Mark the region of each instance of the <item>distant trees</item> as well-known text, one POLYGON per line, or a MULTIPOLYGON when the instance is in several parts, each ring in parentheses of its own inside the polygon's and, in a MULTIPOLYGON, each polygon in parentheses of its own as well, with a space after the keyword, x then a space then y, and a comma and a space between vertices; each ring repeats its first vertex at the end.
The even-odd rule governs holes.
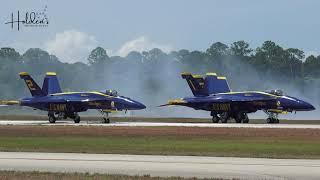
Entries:
POLYGON ((231 54, 238 57, 246 57, 246 56, 250 55, 250 54, 253 50, 249 48, 249 44, 247 42, 243 41, 239 41, 232 43, 230 49, 231 54))
POLYGON ((310 56, 306 58, 305 62, 303 63, 304 65, 304 76, 308 78, 311 78, 316 79, 320 78, 320 56, 316 57, 312 55, 310 55, 310 56))
POLYGON ((307 88, 306 85, 314 84, 314 86, 320 85, 320 56, 312 56, 305 57, 304 52, 296 48, 284 48, 272 41, 266 41, 260 46, 254 49, 246 41, 236 41, 229 45, 219 42, 213 43, 209 48, 204 51, 195 50, 191 51, 183 49, 166 53, 161 50, 156 48, 149 51, 139 52, 134 51, 129 53, 126 57, 114 56, 109 57, 105 49, 100 46, 92 50, 87 59, 89 63, 73 63, 75 64, 62 63, 56 56, 52 55, 45 51, 38 48, 31 48, 21 55, 14 49, 9 47, 0 48, 0 97, 19 97, 24 94, 28 93, 23 83, 19 81, 18 72, 23 71, 29 71, 37 80, 41 82, 45 71, 56 71, 59 75, 62 87, 66 90, 105 89, 109 88, 120 89, 126 93, 134 93, 139 96, 142 90, 144 95, 148 97, 152 103, 157 102, 155 98, 166 92, 171 93, 177 93, 175 87, 180 83, 181 88, 179 92, 186 89, 182 84, 179 73, 183 71, 188 71, 199 74, 203 74, 206 72, 215 72, 227 76, 233 89, 256 89, 279 88, 273 86, 281 86, 286 84, 294 87, 298 91, 305 92, 307 88))
POLYGON ((100 65, 107 62, 109 60, 110 60, 109 56, 107 55, 106 50, 101 47, 96 47, 98 48, 93 49, 90 54, 88 58, 88 60, 89 64, 94 65, 100 65))

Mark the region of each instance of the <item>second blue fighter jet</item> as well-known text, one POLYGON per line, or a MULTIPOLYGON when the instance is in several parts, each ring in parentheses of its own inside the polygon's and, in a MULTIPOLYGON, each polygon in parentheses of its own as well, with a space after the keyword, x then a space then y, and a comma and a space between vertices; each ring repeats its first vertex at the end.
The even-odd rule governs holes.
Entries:
POLYGON ((189 73, 182 73, 182 78, 186 80, 194 96, 171 100, 168 101, 168 103, 160 106, 176 105, 190 107, 196 110, 203 110, 211 112, 212 120, 213 123, 217 123, 220 121, 223 123, 227 123, 229 119, 233 119, 238 123, 248 123, 249 119, 247 114, 262 110, 268 115, 267 123, 279 123, 278 114, 297 111, 310 111, 316 109, 310 104, 300 99, 283 94, 282 90, 260 91, 255 91, 233 92, 230 89, 226 77, 220 77, 215 73, 207 73, 205 77, 198 75, 193 75, 189 73))

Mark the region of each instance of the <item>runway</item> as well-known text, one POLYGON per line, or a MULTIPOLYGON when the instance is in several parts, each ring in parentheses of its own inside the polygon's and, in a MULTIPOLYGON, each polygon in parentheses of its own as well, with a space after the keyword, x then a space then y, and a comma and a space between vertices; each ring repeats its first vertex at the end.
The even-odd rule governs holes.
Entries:
POLYGON ((320 160, 274 159, 250 158, 216 157, 178 156, 162 156, 140 155, 97 154, 60 153, 43 153, 21 152, 0 152, 0 170, 7 170, 34 171, 64 172, 80 172, 101 173, 116 174, 139 175, 164 176, 199 177, 234 178, 253 179, 320 179, 320 160))
POLYGON ((112 122, 109 124, 105 124, 100 122, 94 121, 83 121, 78 124, 76 124, 72 121, 58 121, 54 124, 51 124, 47 121, 17 120, 0 120, 0 125, 33 125, 56 126, 104 126, 108 127, 116 126, 149 127, 167 126, 170 127, 208 127, 217 128, 221 127, 236 128, 281 128, 304 129, 320 129, 320 124, 312 125, 314 124, 246 124, 228 123, 224 124, 218 123, 220 124, 206 123, 172 123, 150 122, 112 122))

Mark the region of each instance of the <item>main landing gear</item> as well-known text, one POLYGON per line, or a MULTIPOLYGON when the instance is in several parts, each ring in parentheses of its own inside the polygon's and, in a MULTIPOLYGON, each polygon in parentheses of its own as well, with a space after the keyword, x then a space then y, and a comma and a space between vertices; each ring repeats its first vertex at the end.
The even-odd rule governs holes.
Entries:
POLYGON ((271 112, 267 111, 263 111, 268 115, 268 118, 266 120, 268 124, 276 123, 277 125, 279 123, 278 114, 278 113, 271 112))
POLYGON ((237 124, 238 123, 242 123, 240 122, 244 123, 248 123, 249 121, 249 119, 247 113, 241 112, 240 112, 236 114, 234 118, 237 124))
POLYGON ((215 123, 219 123, 220 120, 221 122, 222 123, 227 123, 227 122, 229 118, 229 116, 227 112, 221 113, 217 113, 212 111, 211 114, 212 118, 212 122, 215 123))
POLYGON ((247 113, 243 112, 233 113, 225 112, 219 113, 212 111, 211 114, 212 118, 212 122, 215 123, 219 123, 220 120, 222 124, 223 123, 227 123, 231 118, 235 119, 236 123, 248 123, 249 121, 249 117, 248 119, 247 113))
POLYGON ((110 123, 109 114, 109 113, 102 110, 100 110, 100 112, 103 116, 103 123, 110 123))
POLYGON ((50 123, 54 123, 57 121, 55 120, 67 119, 68 117, 74 120, 75 123, 80 123, 80 115, 79 117, 78 113, 74 112, 76 113, 67 114, 62 112, 48 112, 48 116, 49 120, 50 123))

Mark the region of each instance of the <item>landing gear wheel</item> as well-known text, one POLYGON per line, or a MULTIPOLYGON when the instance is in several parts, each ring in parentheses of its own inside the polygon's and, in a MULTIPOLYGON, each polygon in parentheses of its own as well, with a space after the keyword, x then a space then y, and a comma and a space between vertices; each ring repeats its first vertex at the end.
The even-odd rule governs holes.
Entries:
POLYGON ((267 119, 267 123, 277 123, 278 124, 279 123, 278 114, 279 113, 270 112, 266 110, 263 111, 269 116, 267 119))
POLYGON ((249 119, 247 117, 244 121, 243 119, 243 123, 247 123, 245 124, 249 123, 249 119))
POLYGON ((223 123, 227 123, 227 120, 229 119, 222 119, 221 122, 223 123))
POLYGON ((241 121, 244 123, 249 123, 249 119, 247 114, 245 114, 245 116, 243 120, 241 121))
POLYGON ((243 119, 243 113, 236 113, 234 117, 236 123, 241 123, 243 119))
POLYGON ((274 123, 274 119, 272 118, 267 118, 267 123, 270 124, 274 123))
POLYGON ((110 123, 110 119, 109 118, 105 118, 104 116, 103 121, 104 119, 103 123, 110 123))
POLYGON ((234 118, 237 124, 238 123, 242 123, 240 122, 244 123, 248 123, 249 121, 249 117, 248 119, 247 113, 243 112, 241 112, 237 113, 234 117, 234 118))
POLYGON ((74 123, 80 123, 80 116, 78 115, 76 115, 74 119, 74 123))
POLYGON ((215 123, 219 123, 219 119, 220 120, 218 116, 213 116, 212 118, 212 122, 215 123))
POLYGON ((55 119, 54 115, 49 115, 49 122, 51 123, 55 123, 56 121, 56 117, 55 119))
POLYGON ((221 122, 223 123, 227 123, 227 122, 229 118, 229 114, 226 112, 220 114, 221 122))

